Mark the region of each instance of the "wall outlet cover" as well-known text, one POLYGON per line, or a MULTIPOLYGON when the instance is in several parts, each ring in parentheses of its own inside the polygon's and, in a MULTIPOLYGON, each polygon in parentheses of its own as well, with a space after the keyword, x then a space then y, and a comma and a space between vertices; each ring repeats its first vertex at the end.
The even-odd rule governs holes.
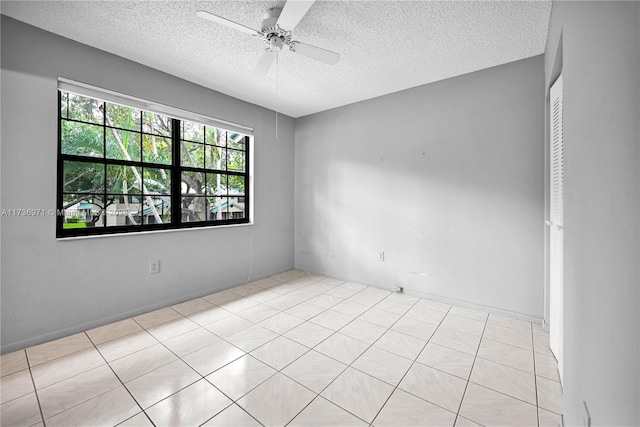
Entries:
POLYGON ((160 261, 158 260, 151 260, 149 263, 149 274, 158 274, 160 270, 160 261))

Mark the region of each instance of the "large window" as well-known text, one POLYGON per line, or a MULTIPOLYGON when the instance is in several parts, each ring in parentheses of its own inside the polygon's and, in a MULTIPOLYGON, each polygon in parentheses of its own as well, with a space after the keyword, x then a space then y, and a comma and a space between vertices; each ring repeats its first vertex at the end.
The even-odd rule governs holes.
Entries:
POLYGON ((114 233, 175 228, 249 223, 249 135, 137 108, 59 90, 58 212, 57 237, 114 233))

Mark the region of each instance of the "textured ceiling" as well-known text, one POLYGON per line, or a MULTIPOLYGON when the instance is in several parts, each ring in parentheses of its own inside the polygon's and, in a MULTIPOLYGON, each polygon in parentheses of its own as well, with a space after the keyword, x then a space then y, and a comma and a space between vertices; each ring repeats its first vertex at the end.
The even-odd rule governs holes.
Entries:
MULTIPOLYGON (((287 51, 281 53, 279 61, 278 110, 294 118, 544 53, 551 7, 551 1, 327 1, 317 0, 294 31, 294 39, 338 52, 342 58, 336 66, 329 66, 287 51)), ((272 109, 276 109, 276 70, 274 66, 266 77, 254 76, 253 69, 265 46, 256 38, 195 17, 196 10, 205 10, 258 30, 263 13, 269 7, 282 6, 285 1, 2 1, 1 13, 46 30, 132 60, 240 99, 272 109)))

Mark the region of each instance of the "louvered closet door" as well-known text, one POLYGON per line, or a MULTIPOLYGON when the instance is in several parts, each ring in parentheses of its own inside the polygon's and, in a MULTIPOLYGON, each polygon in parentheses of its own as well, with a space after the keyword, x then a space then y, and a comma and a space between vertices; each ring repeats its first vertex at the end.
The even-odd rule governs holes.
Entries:
POLYGON ((551 87, 550 98, 551 107, 550 164, 550 248, 549 252, 550 260, 550 342, 551 349, 557 360, 561 381, 563 376, 563 183, 564 156, 563 145, 563 80, 561 75, 551 87))

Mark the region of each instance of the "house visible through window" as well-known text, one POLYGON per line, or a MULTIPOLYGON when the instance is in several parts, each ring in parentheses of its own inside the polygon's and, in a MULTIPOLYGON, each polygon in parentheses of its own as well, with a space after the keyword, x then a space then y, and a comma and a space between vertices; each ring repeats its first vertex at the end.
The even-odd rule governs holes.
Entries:
POLYGON ((58 210, 57 233, 59 237, 213 225, 249 223, 248 206, 250 136, 218 127, 60 90, 59 129, 58 210))

